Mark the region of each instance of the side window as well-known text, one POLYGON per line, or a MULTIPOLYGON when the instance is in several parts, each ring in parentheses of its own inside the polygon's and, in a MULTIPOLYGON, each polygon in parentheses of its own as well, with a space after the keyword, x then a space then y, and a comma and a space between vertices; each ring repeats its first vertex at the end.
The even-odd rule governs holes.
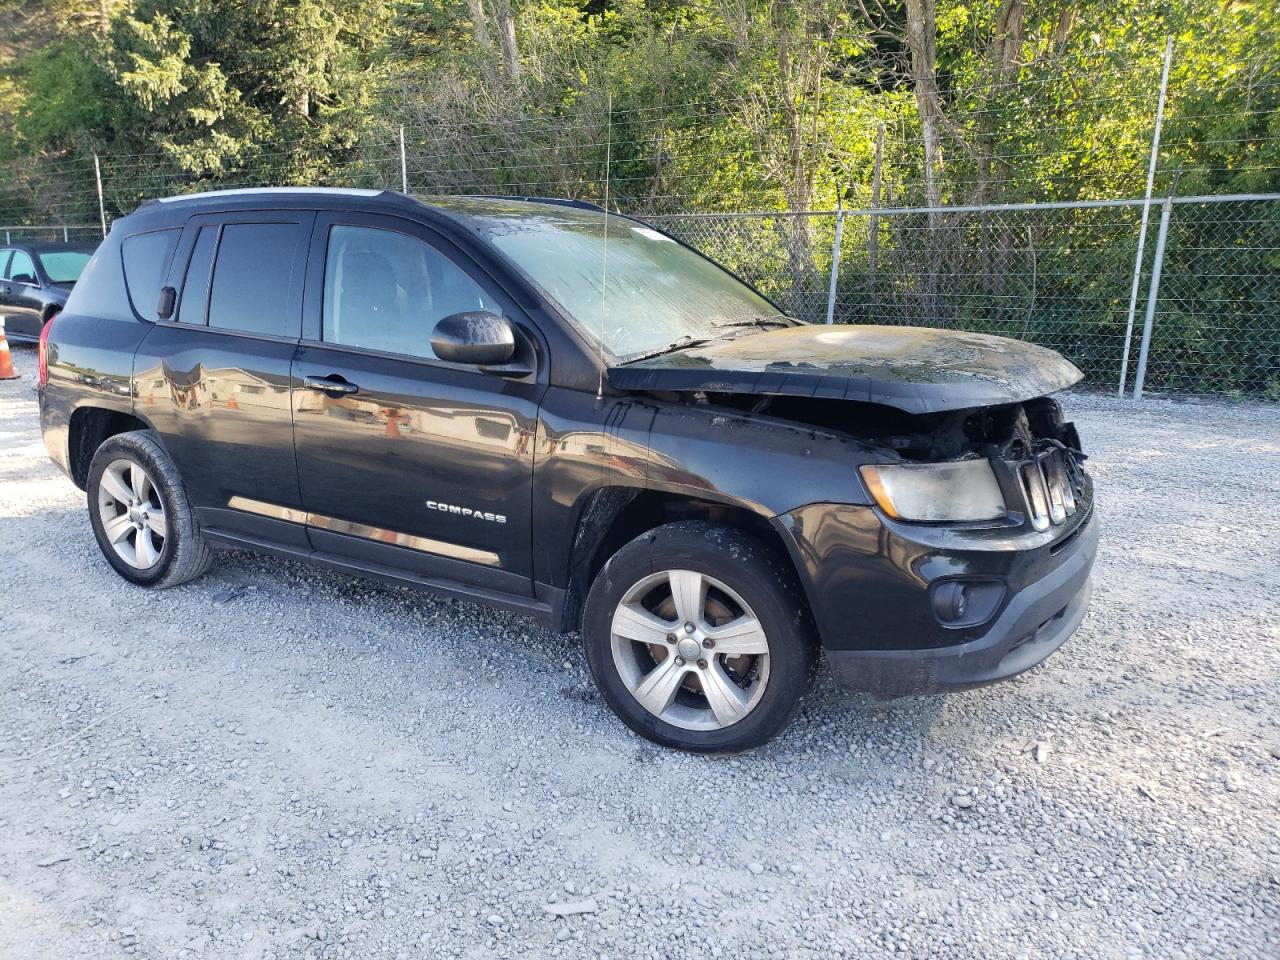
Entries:
POLYGON ((435 357, 429 343, 437 321, 453 313, 484 309, 498 311, 495 303, 468 274, 435 248, 420 239, 391 230, 359 226, 335 225, 330 229, 326 256, 322 337, 327 342, 430 359, 435 357))
POLYGON ((32 259, 25 251, 14 251, 6 277, 17 282, 35 283, 37 274, 32 259))
POLYGON ((141 317, 152 322, 156 321, 159 294, 180 230, 170 229, 134 235, 124 239, 121 248, 126 287, 134 310, 141 317))
POLYGON ((206 320, 214 253, 217 246, 219 227, 214 224, 200 227, 182 283, 176 319, 179 323, 204 324, 206 320))
POLYGON ((0 250, 0 278, 6 279, 9 277, 8 266, 11 255, 13 251, 7 250, 0 250))
POLYGON ((298 337, 301 315, 290 305, 294 280, 293 271, 302 228, 296 223, 230 223, 223 226, 212 276, 208 315, 208 326, 266 335, 298 337))

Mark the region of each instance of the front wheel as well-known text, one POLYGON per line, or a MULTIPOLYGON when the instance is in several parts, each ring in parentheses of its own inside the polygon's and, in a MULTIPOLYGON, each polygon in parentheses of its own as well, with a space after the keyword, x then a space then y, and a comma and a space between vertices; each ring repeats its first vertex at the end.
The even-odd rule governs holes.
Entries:
POLYGON ((104 441, 94 455, 88 474, 87 495, 92 529, 105 558, 122 577, 140 586, 165 587, 187 582, 205 572, 211 561, 211 553, 198 527, 174 464, 150 430, 117 434, 104 441))
POLYGON ((649 531, 624 546, 606 563, 589 592, 584 613, 584 638, 588 662, 598 687, 611 708, 632 730, 662 745, 703 753, 736 752, 761 745, 784 730, 810 687, 816 659, 816 639, 810 616, 791 567, 776 552, 740 530, 701 522, 678 522, 649 531))

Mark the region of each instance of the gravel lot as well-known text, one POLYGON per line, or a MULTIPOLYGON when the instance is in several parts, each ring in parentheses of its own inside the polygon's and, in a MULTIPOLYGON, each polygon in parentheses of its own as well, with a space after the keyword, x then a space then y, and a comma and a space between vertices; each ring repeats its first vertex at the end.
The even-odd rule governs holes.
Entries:
POLYGON ((826 678, 792 729, 767 749, 735 759, 696 758, 658 750, 628 733, 596 698, 576 642, 514 616, 340 578, 291 563, 232 553, 201 581, 157 594, 126 585, 99 558, 80 493, 47 461, 38 435, 32 349, 13 350, 24 379, 0 384, 0 952, 4 958, 143 957, 884 957, 1280 958, 1280 407, 1074 397, 1067 404, 1087 441, 1105 525, 1092 611, 1080 633, 1043 667, 1016 681, 961 695, 882 703, 842 693, 826 678))

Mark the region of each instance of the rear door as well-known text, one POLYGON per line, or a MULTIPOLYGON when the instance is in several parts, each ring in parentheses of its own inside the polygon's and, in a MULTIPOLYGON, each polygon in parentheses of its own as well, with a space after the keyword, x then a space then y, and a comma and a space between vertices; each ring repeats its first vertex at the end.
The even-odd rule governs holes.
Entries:
POLYGON ((427 226, 393 217, 355 213, 318 216, 308 272, 305 336, 295 359, 295 440, 301 488, 313 545, 319 550, 435 578, 524 595, 531 594, 531 491, 538 403, 545 386, 545 363, 539 380, 536 333, 513 301, 475 263, 427 226), (507 376, 437 359, 429 342, 436 323, 447 314, 482 309, 508 316, 518 327, 531 373, 507 376))
POLYGON ((13 253, 12 249, 0 249, 0 320, 6 321, 6 331, 8 317, 11 312, 9 308, 10 299, 8 282, 4 279, 8 276, 8 265, 13 253))
MULTIPOLYGON (((315 213, 287 210, 199 216, 188 220, 165 282, 178 293, 173 317, 160 321, 154 310, 160 284, 148 281, 141 306, 135 298, 135 309, 156 325, 139 350, 135 363, 136 407, 156 427, 179 468, 199 521, 207 528, 305 547, 308 543, 300 521, 301 499, 293 450, 290 365, 299 339, 307 243, 315 213)), ((146 234, 124 240, 126 273, 131 261, 131 243, 139 271, 154 261, 163 241, 146 234)))
POLYGON ((24 250, 14 250, 0 280, 0 312, 6 316, 5 330, 7 334, 33 339, 40 335, 41 286, 33 257, 24 250))

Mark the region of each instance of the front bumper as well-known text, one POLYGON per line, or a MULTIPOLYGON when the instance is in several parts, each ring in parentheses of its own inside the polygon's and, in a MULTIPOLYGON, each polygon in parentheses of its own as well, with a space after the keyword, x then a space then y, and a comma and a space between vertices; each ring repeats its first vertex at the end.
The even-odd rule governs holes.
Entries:
POLYGON ((793 553, 833 675, 843 686, 885 697, 940 693, 992 683, 1027 671, 1057 650, 1079 626, 1087 611, 1099 534, 1089 482, 1080 511, 1067 523, 1041 533, 1025 528, 964 529, 906 524, 890 520, 873 507, 812 505, 778 518, 779 528, 793 553), (930 600, 931 590, 947 580, 1002 584, 1003 597, 983 622, 969 626, 943 624, 930 600))
POLYGON ((1096 555, 1099 523, 1090 516, 1070 557, 1047 576, 1015 593, 982 637, 953 646, 911 650, 827 650, 827 656, 835 679, 844 686, 885 697, 931 694, 967 689, 1013 677, 1043 662, 1075 632, 1087 613, 1092 590, 1091 569, 1096 555))

